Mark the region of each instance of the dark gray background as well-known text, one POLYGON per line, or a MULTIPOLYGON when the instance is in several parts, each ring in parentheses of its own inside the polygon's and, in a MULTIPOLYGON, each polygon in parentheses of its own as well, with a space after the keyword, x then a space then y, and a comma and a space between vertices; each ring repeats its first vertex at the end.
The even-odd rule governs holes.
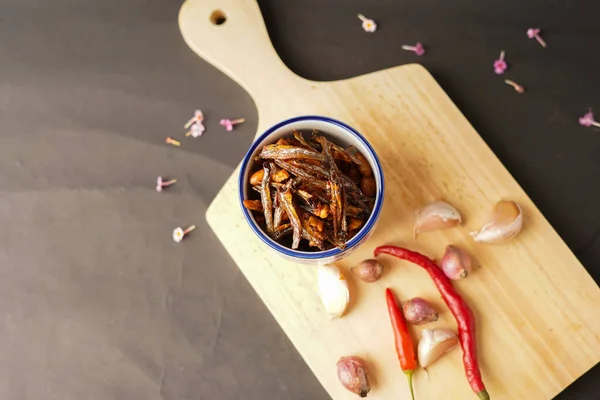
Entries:
MULTIPOLYGON (((328 397, 205 224, 204 213, 210 201, 241 158, 256 130, 256 112, 252 100, 243 90, 190 51, 181 38, 176 22, 180 0, 0 0, 0 220, 3 224, 0 239, 0 399, 98 399, 324 399, 328 397), (207 131, 200 140, 186 140, 180 149, 163 145, 165 136, 182 136, 181 126, 197 107, 205 111, 207 131), (182 244, 171 241, 172 228, 194 223, 200 228, 182 244), (249 121, 228 134, 217 124, 221 117, 244 117, 249 121), (154 191, 156 175, 178 177, 179 183, 164 193, 154 191)), ((312 80, 335 80, 413 61, 424 63, 522 185, 594 277, 600 280, 600 130, 580 127, 576 119, 592 105, 600 116, 598 1, 521 1, 360 0, 261 0, 260 5, 276 49, 292 70, 312 80), (490 68, 501 48, 507 51, 510 77, 529 88, 525 95, 516 95, 490 68), (381 28, 372 36, 363 32, 355 15, 358 11, 377 19, 381 28), (549 47, 545 50, 525 36, 527 27, 542 27, 549 47), (428 55, 418 59, 398 47, 420 41, 427 45, 428 55)), ((596 367, 557 399, 595 399, 600 389, 600 368, 596 367)))

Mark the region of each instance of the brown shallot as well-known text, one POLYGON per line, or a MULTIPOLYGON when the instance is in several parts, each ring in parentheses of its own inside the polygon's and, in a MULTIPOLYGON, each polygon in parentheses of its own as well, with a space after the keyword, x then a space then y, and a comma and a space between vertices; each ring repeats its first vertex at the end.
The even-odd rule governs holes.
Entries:
POLYGON ((366 366, 364 362, 360 357, 354 356, 346 356, 339 359, 336 365, 337 367, 337 375, 340 382, 346 389, 362 398, 366 397, 370 390, 366 366))
POLYGON ((362 280, 366 282, 374 282, 378 280, 381 276, 383 271, 383 265, 378 261, 373 259, 369 259, 363 261, 351 269, 354 274, 362 280))
POLYGON ((419 297, 415 297, 407 301, 403 304, 402 309, 404 315, 406 319, 410 324, 417 325, 426 323, 436 321, 438 320, 439 316, 436 310, 424 299, 419 297))
POLYGON ((472 260, 469 254, 463 250, 453 245, 448 245, 446 248, 445 253, 440 262, 441 267, 444 273, 449 279, 456 280, 466 278, 472 269, 472 260))

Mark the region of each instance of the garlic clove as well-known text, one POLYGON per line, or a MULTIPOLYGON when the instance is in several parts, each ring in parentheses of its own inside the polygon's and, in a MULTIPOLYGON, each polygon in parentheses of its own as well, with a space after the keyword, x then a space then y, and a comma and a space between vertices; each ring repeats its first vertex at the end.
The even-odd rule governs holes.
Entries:
POLYGON ((459 225, 461 222, 461 215, 454 207, 447 203, 439 201, 429 204, 417 211, 414 229, 415 234, 436 230, 450 228, 459 225))
POLYGON ((369 259, 363 261, 351 269, 354 274, 362 280, 369 283, 377 281, 381 277, 383 270, 383 265, 378 261, 373 259, 369 259))
POLYGON ((347 356, 339 359, 336 365, 337 369, 337 375, 340 382, 346 389, 362 398, 366 397, 370 390, 370 386, 368 380, 367 369, 364 362, 360 357, 354 356, 347 356))
POLYGON ((329 317, 333 319, 341 317, 345 312, 350 300, 350 295, 347 281, 339 268, 334 265, 319 265, 317 269, 318 271, 318 287, 321 300, 329 317))
POLYGON ((417 348, 419 364, 422 368, 426 368, 432 364, 441 357, 444 353, 448 351, 458 343, 458 338, 455 332, 448 329, 437 329, 433 330, 427 329, 422 330, 422 336, 418 344, 418 350, 417 348))
POLYGON ((445 253, 441 260, 440 265, 444 273, 449 279, 456 280, 466 278, 472 269, 472 260, 469 254, 456 246, 448 245, 446 248, 445 253))
POLYGON ((491 217, 487 223, 477 231, 470 233, 476 242, 491 243, 496 243, 512 239, 521 231, 523 224, 523 220, 522 211, 520 207, 516 202, 508 200, 501 200, 494 205, 491 217))

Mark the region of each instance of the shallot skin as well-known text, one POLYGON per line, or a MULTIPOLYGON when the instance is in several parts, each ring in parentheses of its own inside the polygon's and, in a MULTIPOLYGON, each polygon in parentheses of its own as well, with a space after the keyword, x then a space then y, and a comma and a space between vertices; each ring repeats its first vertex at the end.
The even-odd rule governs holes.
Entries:
POLYGON ((424 299, 419 297, 415 297, 405 302, 402 306, 402 310, 407 322, 414 325, 418 325, 427 323, 437 321, 439 317, 439 315, 435 309, 424 299))
POLYGON ((337 375, 340 382, 346 389, 362 398, 367 397, 367 395, 370 391, 370 387, 367 374, 365 363, 360 357, 354 356, 346 356, 339 359, 336 365, 337 367, 337 375))

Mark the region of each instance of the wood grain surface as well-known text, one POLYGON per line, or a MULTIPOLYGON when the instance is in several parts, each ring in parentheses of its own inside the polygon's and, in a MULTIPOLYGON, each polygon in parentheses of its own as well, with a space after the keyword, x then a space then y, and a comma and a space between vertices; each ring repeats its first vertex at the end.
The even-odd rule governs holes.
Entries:
MULTIPOLYGON (((550 399, 600 361, 600 290, 556 232, 428 72, 420 65, 407 65, 337 82, 313 82, 300 78, 287 69, 272 47, 258 7, 253 0, 188 0, 181 9, 179 23, 185 41, 199 55, 240 83, 254 97, 259 113, 258 133, 285 118, 306 114, 319 114, 342 120, 363 133, 378 153, 385 173, 386 191, 384 207, 377 229, 367 243, 339 264, 351 279, 352 299, 348 314, 340 320, 328 320, 317 295, 315 267, 294 265, 274 254, 254 236, 241 215, 237 194, 237 170, 229 179, 208 210, 206 220, 332 398, 353 398, 337 381, 334 364, 341 355, 360 355, 368 361, 374 383, 369 399, 409 399, 408 388, 394 353, 392 335, 385 306, 384 287, 393 287, 403 300, 417 295, 429 299, 442 311, 440 321, 426 327, 455 327, 454 321, 427 275, 416 266, 382 257, 386 270, 381 280, 370 285, 351 278, 349 267, 372 254, 373 247, 382 244, 403 244, 439 259, 446 245, 454 242, 474 254, 479 266, 469 278, 455 284, 476 313, 480 358, 484 379, 492 399, 550 399), (484 223, 493 204, 502 197, 518 201, 524 209, 525 229, 514 241, 499 245, 476 245, 467 234, 484 223), (441 198, 458 207, 465 221, 461 228, 421 235, 415 243, 412 239, 413 214, 418 207, 441 198), (213 23, 219 16, 227 19, 221 26, 213 23)), ((429 378, 420 370, 415 377, 416 392, 419 399, 464 399, 475 398, 466 381, 458 347, 429 368, 429 378)))

